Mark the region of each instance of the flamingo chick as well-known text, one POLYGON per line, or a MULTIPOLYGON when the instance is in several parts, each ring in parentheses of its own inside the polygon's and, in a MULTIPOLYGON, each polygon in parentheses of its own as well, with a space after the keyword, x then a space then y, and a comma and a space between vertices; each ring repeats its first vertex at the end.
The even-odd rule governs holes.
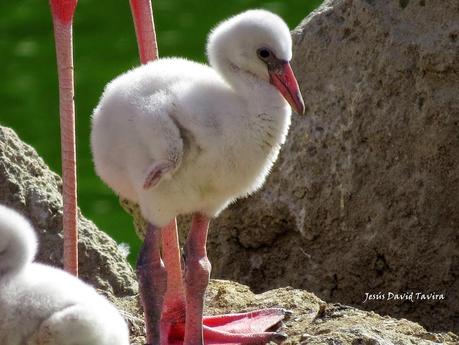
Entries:
MULTIPOLYGON (((186 344, 203 344, 203 330, 205 343, 237 343, 262 344, 272 340, 282 341, 283 336, 266 330, 284 317, 283 309, 277 309, 203 319, 202 314, 204 293, 209 280, 210 267, 205 248, 209 218, 215 217, 231 202, 254 192, 262 186, 286 138, 290 123, 291 111, 288 102, 297 113, 304 113, 304 104, 294 75, 289 64, 292 56, 292 44, 289 29, 280 17, 264 10, 249 10, 220 23, 211 33, 208 40, 207 51, 210 66, 178 58, 163 58, 134 69, 118 77, 108 84, 93 115, 91 141, 96 171, 103 181, 122 197, 139 204, 143 215, 150 223, 139 259, 138 270, 147 326, 147 341, 151 344, 171 344, 178 339, 186 344), (194 213, 193 223, 185 246, 185 282, 182 297, 180 263, 166 264, 167 276, 160 255, 161 229, 176 225, 172 222, 177 215, 194 213)), ((168 257, 169 244, 163 239, 163 257, 168 257)))
POLYGON ((127 325, 117 310, 103 297, 97 294, 93 288, 71 275, 61 270, 41 264, 32 262, 36 252, 37 242, 35 233, 28 221, 13 210, 0 205, 0 344, 5 345, 107 345, 129 345, 127 325))

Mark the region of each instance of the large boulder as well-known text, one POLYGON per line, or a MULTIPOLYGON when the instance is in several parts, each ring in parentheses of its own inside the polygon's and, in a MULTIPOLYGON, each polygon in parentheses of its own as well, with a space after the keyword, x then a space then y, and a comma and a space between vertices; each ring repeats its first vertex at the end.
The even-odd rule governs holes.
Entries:
POLYGON ((294 116, 288 140, 264 188, 253 196, 230 207, 211 226, 209 249, 214 277, 236 280, 249 285, 258 292, 287 285, 312 291, 322 298, 417 321, 434 330, 459 329, 459 4, 458 0, 430 1, 419 0, 403 1, 329 0, 309 16, 293 31, 294 49, 293 65, 306 103, 306 116, 294 116), (381 299, 365 302, 365 293, 380 293, 381 299), (408 293, 404 300, 388 300, 391 293, 408 293), (436 300, 416 298, 418 292, 436 300), (409 292, 415 296, 411 302, 409 292))
MULTIPOLYGON (((289 336, 285 344, 375 344, 453 344, 459 342, 459 337, 451 333, 429 333, 422 326, 406 320, 397 320, 338 304, 327 304, 311 293, 290 288, 274 290, 258 295, 253 294, 248 287, 228 281, 212 281, 206 294, 206 314, 216 314, 258 309, 269 307, 283 307, 293 311, 292 317, 283 324, 281 329, 289 336)), ((62 217, 61 180, 57 175, 50 171, 43 161, 31 147, 23 143, 12 130, 0 126, 0 202, 16 209, 29 218, 37 230, 41 244, 38 260, 58 267, 62 266, 62 217)), ((114 241, 79 214, 80 238, 79 248, 81 277, 95 287, 117 305, 129 323, 131 331, 131 345, 145 345, 142 313, 139 307, 136 281, 134 273, 114 241)))

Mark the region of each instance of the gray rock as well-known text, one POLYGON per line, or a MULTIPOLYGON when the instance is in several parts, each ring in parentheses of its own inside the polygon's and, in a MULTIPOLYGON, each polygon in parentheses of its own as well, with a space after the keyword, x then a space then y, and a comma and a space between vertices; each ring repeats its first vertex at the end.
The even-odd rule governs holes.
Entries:
POLYGON ((258 292, 287 285, 312 291, 322 298, 417 321, 433 330, 459 330, 459 4, 458 0, 433 1, 415 0, 407 1, 331 0, 307 17, 293 33, 294 45, 293 68, 296 72, 307 107, 306 116, 294 118, 288 140, 281 153, 280 158, 262 191, 234 205, 212 223, 209 241, 209 252, 214 277, 236 280, 249 285, 258 292), (444 300, 387 301, 388 292, 418 292, 443 294, 444 300), (363 303, 366 292, 384 292, 387 299, 363 303))
POLYGON ((292 311, 292 316, 284 322, 280 331, 289 335, 283 345, 294 345, 298 344, 319 345, 329 344, 336 345, 373 345, 412 344, 425 345, 441 343, 451 345, 459 343, 459 337, 452 333, 429 333, 421 325, 405 320, 397 320, 387 316, 381 316, 372 312, 367 312, 351 307, 340 304, 327 304, 311 293, 291 288, 282 288, 268 291, 257 295, 251 292, 247 286, 228 281, 214 280, 210 284, 206 297, 207 313, 212 314, 219 314, 237 311, 247 311, 269 307, 282 307, 292 311))
MULTIPOLYGON (((31 221, 39 236, 40 244, 37 260, 41 262, 62 268, 62 203, 61 190, 62 182, 59 176, 52 172, 46 165, 33 148, 23 143, 11 129, 0 127, 0 203, 16 209, 31 221)), ((116 243, 104 233, 96 228, 94 224, 79 214, 79 261, 80 277, 101 291, 122 310, 131 327, 132 339, 142 335, 143 324, 139 317, 140 311, 137 301, 137 293, 138 287, 134 272, 120 252, 116 243)))
MULTIPOLYGON (((288 335, 285 345, 302 344, 382 344, 415 344, 424 345, 437 343, 448 344, 458 344, 459 337, 451 333, 429 333, 422 326, 406 320, 397 320, 338 304, 327 304, 311 293, 290 288, 279 289, 256 295, 246 286, 228 281, 212 280, 206 295, 206 314, 212 315, 240 311, 247 311, 269 307, 282 307, 293 311, 293 315, 284 322, 280 330, 288 335)), ((61 255, 62 239, 61 232, 62 204, 60 190, 61 180, 57 175, 51 172, 32 148, 21 142, 12 130, 0 127, 0 202, 19 210, 31 220, 38 231, 41 240, 40 261, 57 266, 61 266, 61 255)), ((82 278, 96 287, 117 305, 131 324, 131 345, 144 345, 142 314, 138 304, 137 286, 133 272, 113 241, 80 215, 80 265, 82 278)))

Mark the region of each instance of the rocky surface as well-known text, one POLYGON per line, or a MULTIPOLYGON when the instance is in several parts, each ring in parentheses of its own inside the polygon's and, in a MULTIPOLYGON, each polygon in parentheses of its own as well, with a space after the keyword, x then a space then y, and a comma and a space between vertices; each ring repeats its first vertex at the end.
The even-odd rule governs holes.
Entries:
MULTIPOLYGON (((50 170, 33 148, 23 143, 11 129, 0 127, 0 203, 16 209, 31 221, 39 236, 40 244, 37 260, 58 267, 62 267, 62 213, 61 178, 50 170)), ((140 309, 137 300, 137 284, 133 270, 122 255, 116 243, 104 233, 97 229, 95 225, 80 214, 79 219, 79 261, 80 277, 94 286, 124 311, 124 314, 130 323, 132 333, 134 337, 141 335, 143 324, 139 317, 140 309)))
MULTIPOLYGON (((397 320, 338 304, 327 304, 311 293, 291 288, 278 289, 257 295, 251 292, 248 287, 228 281, 212 280, 206 295, 206 311, 209 315, 239 311, 246 311, 268 307, 282 307, 293 311, 293 315, 280 328, 289 336, 285 344, 348 344, 352 345, 365 344, 377 345, 392 344, 458 344, 459 337, 451 333, 429 333, 422 326, 406 320, 397 320)), ((61 180, 57 175, 50 171, 43 161, 31 147, 21 142, 12 130, 0 126, 0 203, 8 205, 20 211, 31 220, 38 232, 41 243, 38 259, 43 262, 60 267, 62 254, 62 244, 61 225, 62 219, 61 180)), ((138 304, 137 285, 133 271, 119 251, 115 242, 80 215, 79 219, 80 231, 80 269, 82 278, 93 285, 115 303, 129 322, 131 330, 131 344, 136 345, 144 345, 142 314, 138 304)))
POLYGON ((417 321, 434 330, 459 330, 459 10, 459 2, 452 0, 437 2, 420 0, 402 1, 331 0, 305 19, 293 32, 294 48, 293 68, 296 72, 306 104, 306 117, 294 117, 288 140, 272 173, 262 191, 234 205, 212 223, 209 241, 209 251, 214 277, 236 280, 249 285, 258 292, 288 285, 314 292, 322 298, 417 321), (389 293, 417 292, 443 294, 445 300, 387 300, 389 293), (385 294, 386 299, 363 303, 367 292, 385 294))
POLYGON ((288 335, 288 339, 282 344, 289 345, 303 344, 314 345, 384 345, 395 344, 399 345, 412 344, 458 344, 459 337, 451 333, 429 333, 422 326, 407 320, 397 320, 387 316, 383 317, 375 313, 362 311, 355 308, 339 304, 327 304, 314 295, 305 291, 289 288, 281 288, 256 295, 246 286, 227 281, 216 280, 211 282, 206 298, 209 314, 218 314, 246 310, 253 310, 265 307, 282 307, 293 311, 293 315, 285 321, 280 330, 288 335))

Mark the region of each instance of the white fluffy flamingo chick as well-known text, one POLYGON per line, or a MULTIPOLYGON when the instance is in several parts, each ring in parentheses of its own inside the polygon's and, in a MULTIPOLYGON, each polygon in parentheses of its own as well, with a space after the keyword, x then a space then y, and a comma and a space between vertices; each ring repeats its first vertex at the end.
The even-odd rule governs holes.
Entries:
POLYGON ((210 66, 178 58, 163 58, 136 68, 118 77, 108 84, 93 115, 91 143, 97 173, 112 189, 123 197, 140 204, 143 216, 156 226, 162 227, 179 214, 198 212, 213 218, 232 201, 252 193, 261 187, 278 155, 280 147, 284 143, 290 123, 291 111, 288 103, 299 113, 303 113, 304 105, 297 83, 289 64, 292 56, 292 44, 289 29, 281 18, 265 10, 250 10, 221 23, 210 33, 207 50, 210 66))
POLYGON ((35 233, 28 221, 16 212, 0 204, 0 344, 5 345, 129 345, 127 324, 117 310, 103 297, 96 293, 94 289, 73 276, 59 269, 33 262, 37 247, 37 241, 35 233))

